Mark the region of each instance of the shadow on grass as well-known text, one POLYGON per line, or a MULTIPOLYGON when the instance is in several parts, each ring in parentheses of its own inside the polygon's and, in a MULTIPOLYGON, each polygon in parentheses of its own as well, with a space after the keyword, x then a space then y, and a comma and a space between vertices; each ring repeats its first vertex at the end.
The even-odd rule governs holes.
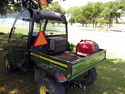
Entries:
POLYGON ((25 72, 21 70, 16 71, 18 72, 13 73, 9 73, 6 71, 4 70, 6 70, 4 64, 4 56, 6 53, 1 47, 0 52, 0 94, 36 94, 36 82, 34 80, 34 71, 25 72))
MULTIPOLYGON (((96 67, 98 76, 97 75, 97 79, 93 85, 90 85, 86 87, 86 91, 84 91, 84 92, 77 87, 75 88, 71 88, 67 90, 66 89, 66 94, 125 94, 125 83, 124 85, 125 79, 125 61, 120 59, 116 59, 118 58, 114 59, 108 59, 104 62, 100 64, 96 67)), ((0 94, 37 94, 36 91, 36 82, 34 80, 34 71, 26 72, 24 72, 20 70, 18 72, 12 73, 11 74, 5 71, 0 71, 0 94)), ((0 50, 0 69, 5 69, 3 62, 4 55, 7 54, 2 50, 0 50)))
POLYGON ((67 90, 66 93, 67 94, 125 94, 125 83, 124 85, 125 79, 125 61, 121 59, 117 59, 117 58, 115 59, 108 59, 104 62, 100 64, 96 67, 97 71, 97 75, 98 75, 96 80, 95 83, 86 87, 86 91, 84 91, 84 92, 79 89, 80 88, 71 89, 67 90))

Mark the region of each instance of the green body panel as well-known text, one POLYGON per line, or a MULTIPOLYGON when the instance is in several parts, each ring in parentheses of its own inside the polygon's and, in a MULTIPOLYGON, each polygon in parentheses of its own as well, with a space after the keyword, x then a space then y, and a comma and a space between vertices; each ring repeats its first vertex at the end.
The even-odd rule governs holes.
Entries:
MULTIPOLYGON (((68 80, 71 80, 85 72, 94 67, 98 64, 104 61, 105 59, 106 61, 106 50, 102 49, 100 49, 99 52, 96 53, 87 57, 81 58, 81 59, 77 61, 71 62, 72 70, 72 75, 71 73, 72 77, 68 80)), ((70 51, 76 52, 77 45, 73 44, 70 44, 70 51)))
MULTIPOLYGON (((67 22, 65 16, 61 14, 56 15, 55 13, 47 12, 42 11, 30 9, 20 13, 26 13, 30 15, 25 15, 19 14, 15 20, 15 21, 11 29, 8 41, 8 44, 4 46, 4 48, 7 52, 8 50, 9 57, 9 61, 14 64, 18 67, 25 71, 32 69, 36 67, 36 64, 40 65, 42 65, 37 67, 41 67, 43 65, 38 63, 44 63, 44 65, 49 65, 46 67, 51 66, 49 67, 54 68, 60 70, 67 79, 69 81, 70 81, 75 78, 92 68, 106 59, 106 51, 102 49, 100 49, 100 51, 94 54, 87 57, 80 58, 72 62, 60 59, 56 57, 50 55, 44 54, 38 51, 34 51, 35 48, 32 48, 37 35, 35 35, 36 30, 37 31, 37 34, 40 31, 47 31, 46 28, 49 20, 61 21, 65 24, 65 28, 64 29, 65 33, 59 33, 59 35, 56 31, 57 34, 53 35, 53 32, 51 35, 49 34, 50 37, 63 37, 67 39, 67 43, 68 41, 68 33, 67 22), (24 29, 18 28, 18 19, 20 22, 20 18, 18 17, 21 17, 22 21, 26 21, 29 22, 28 27, 24 29), (44 26, 42 28, 41 23, 42 21, 44 24, 44 26), (35 23, 38 28, 36 29, 35 27, 35 23), (21 35, 23 34, 26 35, 26 36, 21 35), (26 18, 29 17, 29 19, 26 18), (45 24, 44 22, 45 19, 45 24), (38 25, 39 24, 41 25, 38 25), (26 32, 27 31, 29 32, 26 32), (13 39, 14 38, 16 39, 13 39)), ((76 52, 77 45, 71 44, 70 44, 66 47, 68 51, 71 51, 76 52)), ((50 31, 53 31, 53 28, 50 28, 50 31)), ((58 28, 60 27, 58 22, 58 28)))
MULTIPOLYGON (((30 50, 31 58, 30 56, 31 60, 32 60, 36 63, 43 63, 49 65, 47 66, 52 66, 52 67, 57 69, 61 71, 67 78, 68 81, 70 81, 76 77, 82 74, 90 69, 94 67, 98 64, 102 62, 106 59, 106 50, 100 49, 100 51, 94 54, 87 57, 82 58, 79 60, 71 62, 63 60, 53 56, 48 55, 32 50, 30 50)), ((12 43, 13 42, 9 43, 10 44, 4 46, 4 49, 8 51, 9 56, 9 60, 13 62, 13 63, 17 63, 16 66, 25 71, 27 71, 26 69, 20 66, 19 65, 24 63, 25 55, 25 53, 23 53, 19 52, 17 46, 22 48, 21 46, 12 45, 12 43)), ((70 51, 76 52, 75 51, 77 46, 73 44, 70 44, 70 51)), ((14 45, 15 43, 15 42, 13 43, 14 45)), ((14 41, 16 41, 15 39, 14 41)))
POLYGON ((5 45, 4 48, 7 52, 8 50, 9 58, 10 61, 15 60, 22 60, 22 55, 18 50, 15 45, 5 45))
POLYGON ((70 44, 70 51, 76 52, 77 45, 73 44, 70 44))
POLYGON ((101 50, 100 48, 100 52, 98 52, 94 54, 87 57, 81 59, 81 60, 74 62, 72 62, 72 78, 69 80, 71 80, 76 77, 85 72, 94 67, 98 64, 102 62, 106 59, 106 51, 105 50, 101 50))
POLYGON ((53 67, 54 68, 58 69, 59 70, 65 75, 69 77, 70 77, 71 71, 72 71, 71 67, 71 63, 61 59, 48 55, 41 53, 36 51, 30 50, 31 58, 31 60, 35 61, 35 63, 43 63, 53 67))
MULTIPOLYGON (((67 76, 67 80, 69 81, 82 74, 90 69, 94 67, 98 64, 102 62, 106 59, 106 50, 100 49, 100 51, 94 54, 87 57, 82 58, 79 60, 71 62, 66 61, 52 56, 37 52, 37 51, 30 50, 31 52, 30 51, 31 55, 31 60, 35 61, 37 63, 44 63, 55 68, 59 70, 66 76, 67 76)), ((76 47, 75 45, 74 47, 76 47)))
POLYGON ((21 48, 21 50, 25 50, 26 48, 26 40, 24 39, 11 39, 13 40, 8 39, 8 43, 3 46, 4 50, 8 52, 9 57, 9 61, 13 64, 14 64, 21 69, 25 71, 29 71, 28 70, 22 67, 22 65, 24 62, 26 55, 25 57, 25 52, 23 51, 19 51, 21 48))

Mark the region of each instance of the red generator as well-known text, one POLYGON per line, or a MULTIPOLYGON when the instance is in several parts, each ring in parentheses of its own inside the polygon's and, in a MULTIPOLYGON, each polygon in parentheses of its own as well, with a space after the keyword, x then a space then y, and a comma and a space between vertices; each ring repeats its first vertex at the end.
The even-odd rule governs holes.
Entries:
POLYGON ((99 47, 97 43, 95 41, 89 40, 81 40, 77 45, 76 54, 80 56, 84 56, 85 57, 90 55, 99 51, 99 47))

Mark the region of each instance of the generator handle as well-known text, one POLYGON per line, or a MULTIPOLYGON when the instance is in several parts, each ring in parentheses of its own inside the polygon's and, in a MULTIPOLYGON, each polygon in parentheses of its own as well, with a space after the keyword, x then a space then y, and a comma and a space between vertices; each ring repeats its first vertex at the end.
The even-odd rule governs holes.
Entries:
POLYGON ((92 40, 84 40, 84 42, 88 41, 93 42, 92 40))
POLYGON ((96 44, 96 42, 92 40, 84 40, 84 42, 91 42, 95 44, 96 44))

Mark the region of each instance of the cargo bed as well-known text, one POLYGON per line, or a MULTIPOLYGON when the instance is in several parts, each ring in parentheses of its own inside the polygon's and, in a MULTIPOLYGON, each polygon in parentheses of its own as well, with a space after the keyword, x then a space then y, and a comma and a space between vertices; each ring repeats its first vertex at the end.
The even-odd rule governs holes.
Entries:
POLYGON ((78 59, 83 58, 81 57, 76 55, 76 53, 71 51, 66 51, 66 52, 56 55, 53 56, 56 57, 60 59, 65 60, 71 62, 75 61, 76 60, 80 60, 78 59))
POLYGON ((106 50, 102 49, 99 49, 99 52, 97 52, 89 56, 85 57, 83 57, 77 56, 75 52, 71 51, 67 51, 61 54, 59 54, 52 56, 45 54, 32 50, 31 51, 31 58, 34 62, 35 60, 37 64, 39 63, 43 63, 53 67, 59 70, 65 75, 67 76, 67 80, 69 80, 69 81, 76 78, 78 76, 85 72, 94 67, 98 64, 102 62, 106 59, 106 50))

